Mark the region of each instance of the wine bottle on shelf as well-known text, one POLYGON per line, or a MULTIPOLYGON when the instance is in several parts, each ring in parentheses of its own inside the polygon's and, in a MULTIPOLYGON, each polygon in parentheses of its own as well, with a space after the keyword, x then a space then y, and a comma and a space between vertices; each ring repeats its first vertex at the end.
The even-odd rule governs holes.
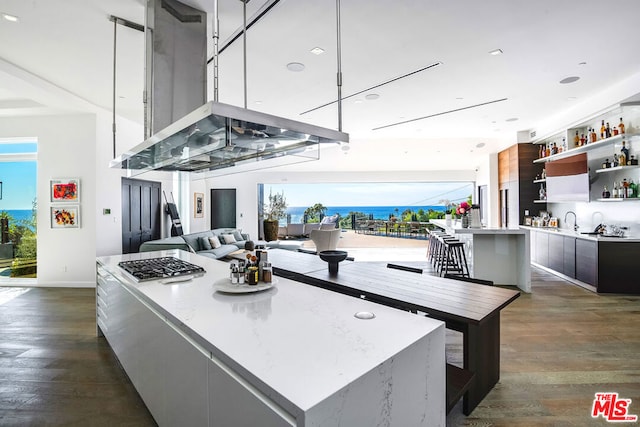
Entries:
POLYGON ((548 144, 545 149, 545 155, 546 157, 550 156, 551 152, 550 146, 548 144))
POLYGON ((603 139, 605 138, 606 129, 605 122, 606 121, 602 120, 600 131, 600 138, 603 139))
POLYGON ((628 190, 629 184, 626 179, 625 177, 621 183, 622 189, 622 198, 628 198, 628 190))
POLYGON ((590 133, 590 142, 593 143, 597 141, 597 135, 594 128, 591 128, 590 133))
POLYGON ((626 148, 626 143, 623 139, 622 144, 620 159, 620 163, 623 167, 629 163, 629 151, 627 147, 626 148))
POLYGON ((619 159, 617 154, 614 154, 613 163, 612 167, 616 167, 619 166, 619 159))
POLYGON ((613 131, 613 136, 617 136, 619 133, 618 128, 614 126, 613 131))
POLYGON ((637 186, 634 182, 632 178, 629 183, 628 192, 628 198, 633 198, 637 197, 637 186))
POLYGON ((579 135, 578 130, 576 130, 574 138, 574 141, 573 141, 576 147, 579 146, 580 146, 580 139, 579 135))
POLYGON ((582 133, 580 139, 580 145, 583 146, 581 145, 586 145, 587 141, 585 137, 585 135, 586 134, 582 133))
POLYGON ((606 138, 610 138, 612 135, 611 136, 611 131, 610 126, 608 121, 606 124, 605 132, 605 136, 606 138))
POLYGON ((611 196, 611 194, 609 190, 608 190, 606 185, 605 185, 603 190, 602 197, 605 198, 610 198, 611 196))
POLYGON ((620 134, 625 134, 625 125, 624 125, 622 117, 620 118, 620 122, 618 126, 618 127, 620 134))
POLYGON ((568 147, 567 146, 567 142, 565 137, 563 137, 562 140, 562 145, 563 151, 567 151, 568 147))
POLYGON ((555 142, 554 142, 552 146, 551 152, 552 154, 556 154, 558 153, 558 149, 555 142))
POLYGON ((617 198, 619 197, 617 184, 614 180, 614 183, 612 193, 612 198, 617 198))

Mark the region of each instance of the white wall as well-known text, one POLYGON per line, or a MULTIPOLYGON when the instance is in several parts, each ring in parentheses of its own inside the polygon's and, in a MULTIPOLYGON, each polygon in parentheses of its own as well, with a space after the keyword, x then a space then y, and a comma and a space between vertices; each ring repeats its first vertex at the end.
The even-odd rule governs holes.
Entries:
POLYGON ((500 224, 499 217, 499 196, 498 173, 498 153, 492 153, 485 157, 483 162, 478 167, 476 178, 476 194, 478 186, 487 185, 487 197, 488 201, 487 212, 487 226, 492 227, 496 227, 500 224))
POLYGON ((96 225, 95 209, 96 203, 96 174, 94 158, 96 157, 96 117, 93 113, 81 115, 0 118, 0 137, 35 137, 38 141, 37 179, 38 225, 37 255, 38 259, 38 277, 37 282, 39 286, 94 286, 95 281, 96 225), (70 178, 80 178, 80 229, 51 229, 49 214, 50 209, 49 180, 53 178, 70 178))

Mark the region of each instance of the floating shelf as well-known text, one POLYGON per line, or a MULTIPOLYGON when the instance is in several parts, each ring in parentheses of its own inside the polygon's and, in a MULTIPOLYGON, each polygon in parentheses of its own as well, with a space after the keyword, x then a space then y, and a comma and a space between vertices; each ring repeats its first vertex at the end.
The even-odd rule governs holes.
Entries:
POLYGON ((532 202, 537 203, 547 203, 547 200, 535 200, 532 202))
POLYGON ((610 168, 598 169, 594 172, 598 173, 602 173, 618 171, 622 170, 640 168, 640 165, 630 165, 628 166, 619 166, 610 168))
POLYGON ((534 183, 541 183, 546 182, 546 178, 542 179, 537 179, 532 182, 534 183))
POLYGON ((627 202, 640 201, 640 198, 598 198, 597 201, 602 202, 627 202))
POLYGON ((639 135, 637 132, 632 134, 623 134, 604 139, 578 147, 573 148, 563 152, 534 160, 533 163, 541 163, 569 157, 576 154, 583 153, 603 147, 609 145, 613 145, 618 142, 620 142, 624 139, 630 140, 630 139, 639 135))

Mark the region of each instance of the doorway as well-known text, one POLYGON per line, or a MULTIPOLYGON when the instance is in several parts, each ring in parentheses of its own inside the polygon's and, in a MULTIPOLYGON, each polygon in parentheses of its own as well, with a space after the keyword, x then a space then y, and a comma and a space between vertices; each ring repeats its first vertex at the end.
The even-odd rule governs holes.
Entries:
POLYGON ((12 285, 16 283, 22 283, 26 280, 34 280, 37 275, 37 163, 37 142, 33 139, 18 139, 0 139, 0 283, 12 285))
POLYGON ((147 241, 160 239, 161 235, 161 184, 158 182, 141 180, 126 178, 122 178, 122 188, 121 192, 122 202, 122 254, 138 252, 141 244, 147 241))

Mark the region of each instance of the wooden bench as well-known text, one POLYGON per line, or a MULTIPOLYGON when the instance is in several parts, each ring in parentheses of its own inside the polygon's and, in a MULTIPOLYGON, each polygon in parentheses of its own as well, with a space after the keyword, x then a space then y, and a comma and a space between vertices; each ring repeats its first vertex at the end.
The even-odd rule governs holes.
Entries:
POLYGON ((315 256, 287 251, 271 250, 269 256, 275 274, 308 284, 409 311, 420 311, 436 319, 444 321, 447 328, 462 332, 463 338, 463 372, 448 367, 452 377, 450 383, 451 397, 464 394, 463 411, 468 416, 499 380, 500 372, 500 311, 520 295, 518 291, 466 282, 391 268, 379 264, 344 261, 340 265, 338 274, 333 276, 328 273, 327 264, 315 256), (468 384, 463 383, 466 377, 468 384))

